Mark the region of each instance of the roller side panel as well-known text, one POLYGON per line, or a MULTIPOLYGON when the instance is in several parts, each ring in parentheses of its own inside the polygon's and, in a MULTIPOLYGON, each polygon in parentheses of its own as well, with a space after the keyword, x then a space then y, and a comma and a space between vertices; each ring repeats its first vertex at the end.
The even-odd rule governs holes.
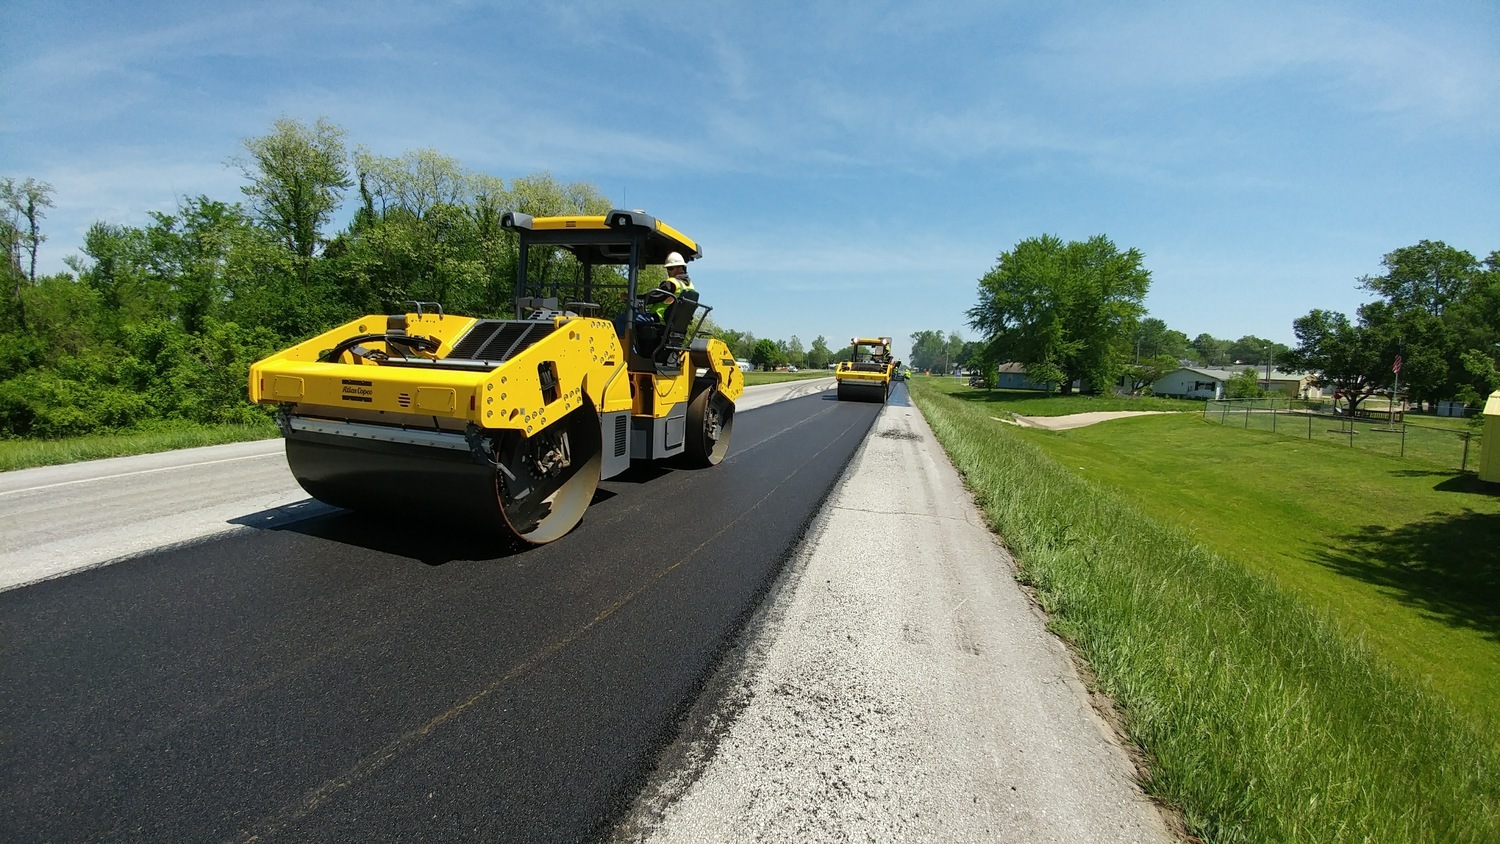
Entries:
POLYGON ((727 344, 716 338, 697 338, 690 347, 690 358, 695 371, 701 369, 712 375, 718 390, 727 399, 732 402, 737 400, 743 393, 745 387, 744 375, 727 344))
POLYGON ((677 456, 684 450, 686 429, 687 402, 679 402, 668 409, 667 414, 659 417, 641 416, 632 417, 630 448, 631 458, 641 460, 659 460, 677 456))

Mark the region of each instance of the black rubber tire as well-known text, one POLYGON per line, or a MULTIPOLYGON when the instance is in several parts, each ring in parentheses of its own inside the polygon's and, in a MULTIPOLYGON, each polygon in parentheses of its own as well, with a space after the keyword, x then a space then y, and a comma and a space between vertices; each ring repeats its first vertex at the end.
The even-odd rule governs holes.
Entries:
POLYGON ((505 524, 516 538, 530 545, 547 544, 567 534, 582 520, 600 481, 602 461, 602 440, 597 413, 586 397, 583 405, 531 439, 514 432, 502 439, 500 451, 496 456, 510 471, 497 474, 495 480, 505 524), (511 492, 532 482, 518 477, 526 464, 522 456, 533 441, 551 432, 567 433, 574 463, 560 481, 543 482, 545 507, 537 510, 524 506, 511 492))
POLYGON ((734 404, 717 389, 709 388, 701 391, 690 402, 687 409, 687 423, 684 454, 688 464, 699 467, 707 467, 718 465, 728 453, 733 426, 734 404))

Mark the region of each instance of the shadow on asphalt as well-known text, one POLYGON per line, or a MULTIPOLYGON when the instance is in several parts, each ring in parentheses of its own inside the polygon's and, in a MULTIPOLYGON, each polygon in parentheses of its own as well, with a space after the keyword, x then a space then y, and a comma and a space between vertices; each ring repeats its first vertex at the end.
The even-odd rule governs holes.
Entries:
MULTIPOLYGON (((439 566, 448 562, 492 560, 513 556, 532 547, 518 543, 508 537, 446 525, 411 525, 380 516, 340 509, 313 499, 306 499, 294 504, 250 514, 229 520, 230 524, 270 531, 283 531, 418 561, 429 566, 439 566)), ((598 489, 591 504, 612 498, 616 493, 598 489)))
MULTIPOLYGON (((885 404, 900 407, 912 407, 905 385, 899 383, 892 387, 885 404)), ((822 401, 839 401, 836 391, 829 391, 822 394, 822 401)))
MULTIPOLYGON (((313 499, 307 499, 293 504, 249 514, 229 520, 230 524, 272 531, 286 531, 380 553, 412 559, 430 566, 440 566, 449 562, 494 560, 512 557, 537 547, 510 538, 460 524, 414 525, 383 516, 340 509, 313 499)), ((606 482, 645 485, 674 473, 678 468, 657 463, 637 462, 630 469, 606 482)), ((589 503, 593 507, 616 497, 620 494, 600 486, 589 503)))
POLYGON ((532 548, 508 537, 451 526, 413 525, 394 522, 388 517, 335 509, 331 514, 270 528, 414 560, 430 566, 440 566, 450 562, 496 560, 514 556, 532 548))

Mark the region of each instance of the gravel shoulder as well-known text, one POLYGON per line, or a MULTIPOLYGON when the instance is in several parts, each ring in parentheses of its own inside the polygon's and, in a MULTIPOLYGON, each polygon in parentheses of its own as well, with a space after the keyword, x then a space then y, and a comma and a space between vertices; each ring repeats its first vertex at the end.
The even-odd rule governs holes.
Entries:
POLYGON ((1129 757, 1095 710, 1067 652, 1015 581, 1013 563, 986 526, 951 464, 916 408, 890 405, 885 410, 736 654, 700 705, 615 839, 656 842, 961 840, 1138 842, 1175 841, 1157 807, 1138 789, 1129 757))

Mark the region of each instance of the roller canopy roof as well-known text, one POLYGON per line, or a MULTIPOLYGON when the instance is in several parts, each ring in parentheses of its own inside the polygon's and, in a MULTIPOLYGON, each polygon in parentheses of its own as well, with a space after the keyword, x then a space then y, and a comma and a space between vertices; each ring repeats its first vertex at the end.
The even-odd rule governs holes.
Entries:
POLYGON ((631 240, 639 238, 641 243, 639 265, 663 264, 669 252, 679 252, 689 263, 703 256, 697 242, 641 210, 616 210, 603 215, 589 215, 536 217, 518 212, 505 212, 501 218, 501 227, 519 233, 523 245, 550 244, 569 249, 582 260, 594 264, 627 264, 629 259, 631 240))

